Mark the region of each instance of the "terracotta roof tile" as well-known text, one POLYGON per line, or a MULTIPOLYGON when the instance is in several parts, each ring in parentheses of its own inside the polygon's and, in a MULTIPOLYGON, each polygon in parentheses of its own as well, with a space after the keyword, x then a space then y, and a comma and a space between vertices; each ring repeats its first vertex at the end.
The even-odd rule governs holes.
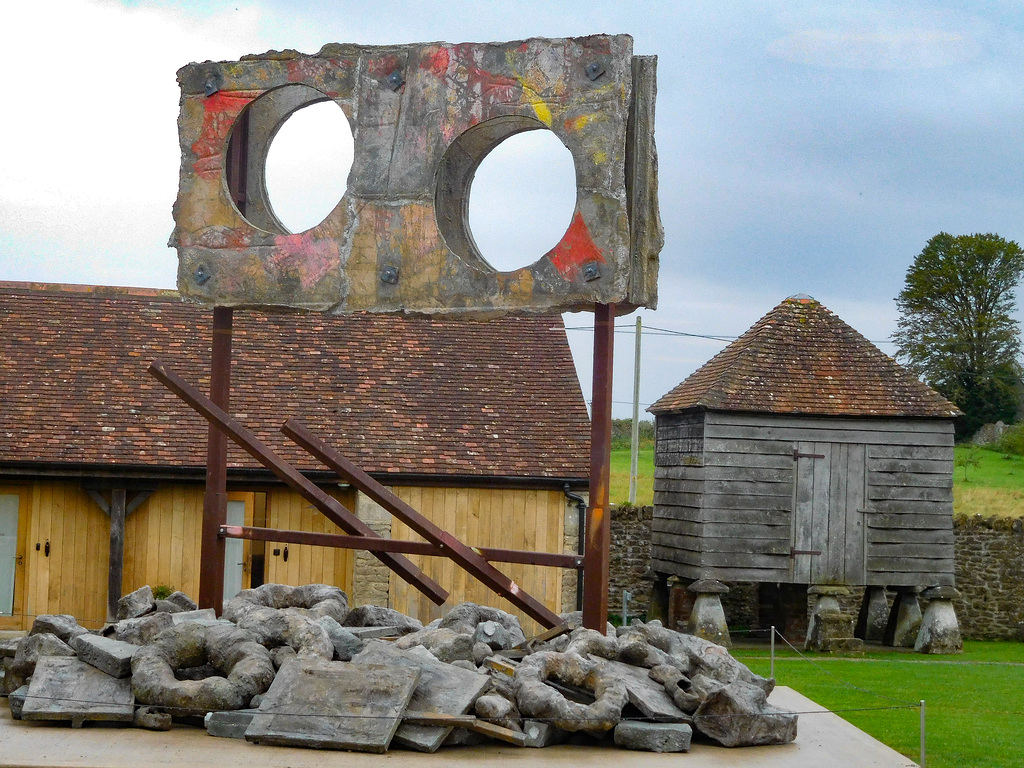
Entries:
MULTIPOLYGON (((297 415, 316 433, 368 471, 494 476, 587 477, 589 452, 589 421, 560 316, 512 317, 485 323, 375 315, 270 314, 240 310, 234 313, 232 413, 274 449, 304 469, 323 469, 277 432, 286 418, 297 415)), ((158 359, 202 390, 207 391, 212 311, 179 301, 176 292, 0 282, 0 463, 62 463, 154 467, 200 467, 205 464, 206 422, 145 372, 150 362, 158 359)), ((232 444, 228 465, 255 468, 255 462, 232 444)))
POLYGON ((698 407, 716 410, 835 416, 874 416, 951 418, 961 414, 955 406, 895 362, 844 321, 810 297, 792 297, 782 302, 739 338, 647 409, 656 414, 698 407))

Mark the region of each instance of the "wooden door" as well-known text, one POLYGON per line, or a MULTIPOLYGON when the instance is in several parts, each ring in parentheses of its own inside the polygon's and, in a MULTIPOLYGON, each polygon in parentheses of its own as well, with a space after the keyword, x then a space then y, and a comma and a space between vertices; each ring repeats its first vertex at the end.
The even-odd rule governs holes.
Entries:
POLYGON ((796 470, 795 475, 792 550, 793 583, 861 585, 865 583, 865 528, 862 510, 865 502, 866 462, 866 445, 859 444, 812 442, 800 442, 795 447, 796 470))
POLYGON ((0 487, 0 629, 21 629, 24 623, 25 543, 25 531, 28 515, 28 494, 25 489, 0 487))

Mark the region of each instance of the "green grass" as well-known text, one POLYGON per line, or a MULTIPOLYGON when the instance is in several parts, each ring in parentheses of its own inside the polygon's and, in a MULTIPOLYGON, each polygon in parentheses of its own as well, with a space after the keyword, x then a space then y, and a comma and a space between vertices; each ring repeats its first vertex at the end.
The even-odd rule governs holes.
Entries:
MULTIPOLYGON (((1019 737, 1020 724, 1024 721, 1024 643, 966 642, 963 655, 935 657, 888 651, 871 652, 860 657, 839 657, 829 654, 806 654, 804 658, 789 650, 777 650, 775 673, 778 684, 789 686, 915 761, 919 755, 919 701, 926 701, 927 762, 930 768, 1008 768, 1021 765, 1019 737)), ((734 650, 734 654, 758 674, 769 675, 770 664, 767 648, 734 650)))
POLYGON ((1006 454, 996 451, 969 445, 960 445, 955 448, 957 464, 954 473, 954 487, 982 487, 1005 488, 1016 490, 1024 490, 1024 457, 1006 454), (974 456, 978 462, 976 466, 964 465, 963 462, 970 461, 969 456, 974 456))
MULTIPOLYGON (((610 501, 617 504, 628 502, 629 496, 630 464, 630 448, 612 448, 611 456, 610 501)), ((637 506, 653 505, 654 448, 640 448, 638 459, 638 471, 637 506)))

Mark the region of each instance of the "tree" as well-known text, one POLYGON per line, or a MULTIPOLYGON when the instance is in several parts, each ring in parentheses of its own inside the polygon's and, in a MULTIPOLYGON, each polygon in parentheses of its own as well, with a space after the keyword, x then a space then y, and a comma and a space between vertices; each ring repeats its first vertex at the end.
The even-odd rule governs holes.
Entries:
POLYGON ((932 387, 956 404, 964 414, 955 427, 958 438, 968 437, 984 424, 998 420, 1013 421, 1020 405, 1019 389, 1022 371, 1018 356, 1021 350, 1020 328, 1012 316, 1016 306, 1016 288, 1024 272, 1024 253, 1017 243, 992 234, 953 236, 943 232, 930 239, 907 272, 905 284, 896 301, 901 314, 894 337, 898 358, 932 387))

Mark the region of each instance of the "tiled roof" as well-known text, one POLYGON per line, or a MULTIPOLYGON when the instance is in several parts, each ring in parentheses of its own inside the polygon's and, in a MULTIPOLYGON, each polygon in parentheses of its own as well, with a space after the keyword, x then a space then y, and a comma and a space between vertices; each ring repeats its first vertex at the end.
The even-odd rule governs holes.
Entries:
MULTIPOLYGON (((452 475, 579 478, 588 474, 589 421, 560 316, 511 317, 489 322, 443 321, 376 315, 271 314, 237 309, 234 314, 232 413, 274 449, 304 469, 324 469, 277 432, 288 416, 299 416, 311 430, 368 471, 452 475)), ((176 468, 205 466, 206 422, 146 372, 151 361, 158 360, 206 393, 208 389, 212 310, 180 302, 176 292, 0 282, 0 464, 42 463, 176 468)), ((257 467, 255 461, 231 444, 229 467, 257 467)))
POLYGON ((813 298, 802 296, 787 298, 740 337, 649 408, 650 412, 658 414, 699 407, 715 410, 834 416, 870 416, 947 418, 961 415, 955 406, 880 351, 872 343, 813 298))

